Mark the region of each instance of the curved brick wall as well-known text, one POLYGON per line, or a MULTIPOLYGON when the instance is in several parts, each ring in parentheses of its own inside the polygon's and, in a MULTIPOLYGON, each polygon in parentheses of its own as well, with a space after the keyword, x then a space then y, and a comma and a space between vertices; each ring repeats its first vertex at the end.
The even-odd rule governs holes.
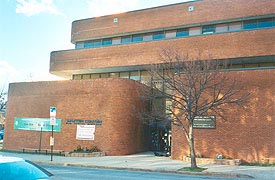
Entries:
MULTIPOLYGON (((62 119, 61 133, 55 133, 55 144, 54 149, 60 149, 68 152, 74 150, 79 144, 83 147, 90 147, 94 145, 109 155, 120 155, 131 154, 147 150, 147 139, 146 134, 147 130, 138 118, 137 112, 144 107, 141 101, 139 91, 145 87, 134 81, 127 79, 100 79, 96 80, 61 81, 47 82, 15 83, 10 85, 8 106, 5 130, 4 149, 15 150, 19 150, 23 147, 34 148, 39 148, 39 131, 13 130, 14 117, 37 118, 49 118, 49 107, 54 105, 57 109, 57 118, 62 119), (95 141, 90 141, 76 140, 76 124, 65 124, 67 119, 102 120, 102 126, 96 126, 95 135, 95 141)), ((50 149, 49 138, 52 132, 43 132, 42 144, 42 148, 50 149)))

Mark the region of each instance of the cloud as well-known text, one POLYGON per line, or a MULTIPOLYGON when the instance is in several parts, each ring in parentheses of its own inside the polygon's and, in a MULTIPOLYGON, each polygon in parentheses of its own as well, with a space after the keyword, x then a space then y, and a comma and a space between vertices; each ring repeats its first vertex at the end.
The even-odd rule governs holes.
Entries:
POLYGON ((63 80, 65 79, 51 74, 46 70, 44 71, 32 69, 17 69, 11 65, 6 61, 0 60, 0 89, 4 88, 7 89, 9 83, 18 82, 24 82, 43 81, 63 80))
POLYGON ((92 17, 107 15, 119 13, 134 10, 138 6, 139 0, 133 0, 129 1, 123 0, 86 0, 87 4, 92 17))
POLYGON ((189 1, 193 1, 191 0, 167 0, 163 1, 157 0, 127 0, 86 0, 87 6, 88 4, 89 15, 90 17, 94 17, 119 13, 131 11, 140 9, 144 9, 146 8, 159 6, 171 4, 184 2, 189 1))
POLYGON ((35 15, 42 13, 47 13, 55 15, 66 16, 56 8, 53 2, 53 0, 17 0, 16 7, 16 13, 21 13, 29 17, 35 15))
POLYGON ((19 72, 7 62, 5 61, 1 61, 0 59, 0 88, 4 87, 2 86, 7 86, 7 85, 11 79, 14 79, 14 77, 20 77, 19 72))

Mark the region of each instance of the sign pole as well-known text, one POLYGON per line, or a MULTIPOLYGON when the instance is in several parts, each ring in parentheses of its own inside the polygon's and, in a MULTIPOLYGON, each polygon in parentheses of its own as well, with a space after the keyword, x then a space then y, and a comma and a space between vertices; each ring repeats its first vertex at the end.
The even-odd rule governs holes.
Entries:
POLYGON ((52 134, 50 142, 51 148, 51 161, 53 161, 53 124, 52 127, 52 134))
POLYGON ((41 126, 40 135, 39 148, 39 155, 41 151, 42 135, 43 121, 42 123, 41 121, 40 128, 41 126))
POLYGON ((54 137, 53 133, 54 125, 56 125, 56 107, 50 107, 50 124, 52 127, 52 134, 50 138, 51 154, 51 161, 53 161, 53 151, 54 141, 54 137))

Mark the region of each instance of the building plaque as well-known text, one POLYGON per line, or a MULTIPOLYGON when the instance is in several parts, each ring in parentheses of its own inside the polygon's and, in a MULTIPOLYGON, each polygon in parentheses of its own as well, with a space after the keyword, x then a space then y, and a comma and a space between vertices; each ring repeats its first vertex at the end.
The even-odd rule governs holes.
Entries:
POLYGON ((216 121, 215 116, 196 116, 193 122, 193 128, 200 129, 215 129, 216 127, 216 121))

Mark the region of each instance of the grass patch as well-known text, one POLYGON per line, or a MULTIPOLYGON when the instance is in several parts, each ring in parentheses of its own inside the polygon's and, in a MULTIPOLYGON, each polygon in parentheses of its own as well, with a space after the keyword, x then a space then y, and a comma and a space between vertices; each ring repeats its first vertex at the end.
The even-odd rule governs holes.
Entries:
POLYGON ((193 168, 189 167, 185 167, 180 169, 177 171, 182 171, 195 172, 201 172, 207 169, 208 168, 199 168, 201 167, 193 168))
POLYGON ((245 166, 255 166, 268 167, 275 167, 275 163, 271 164, 263 163, 243 163, 240 165, 245 166))

